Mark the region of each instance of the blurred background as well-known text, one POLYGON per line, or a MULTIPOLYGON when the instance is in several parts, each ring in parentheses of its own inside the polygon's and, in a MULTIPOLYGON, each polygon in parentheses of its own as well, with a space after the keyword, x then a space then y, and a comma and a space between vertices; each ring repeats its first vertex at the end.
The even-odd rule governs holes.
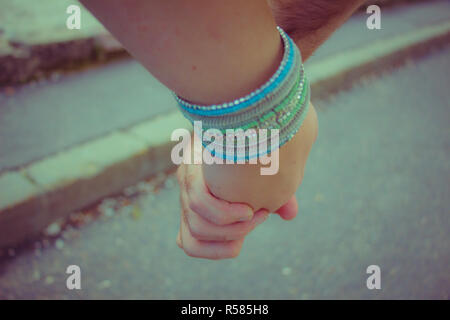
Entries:
POLYGON ((299 216, 288 223, 274 215, 247 237, 241 255, 234 260, 208 261, 188 257, 176 245, 180 208, 178 201, 179 192, 170 158, 170 131, 183 125, 170 92, 133 59, 76 0, 0 0, 0 299, 435 299, 448 299, 450 294, 450 90, 450 1, 369 1, 315 53, 305 66, 313 84, 313 101, 319 116, 319 137, 310 156, 303 184, 298 190, 299 216), (66 269, 70 264, 81 267, 82 290, 68 290, 66 269), (66 29, 67 7, 72 4, 81 6, 81 30, 66 29), (381 7, 381 30, 368 30, 366 7, 375 3, 381 7), (366 268, 377 264, 381 270, 381 290, 368 290, 366 268))

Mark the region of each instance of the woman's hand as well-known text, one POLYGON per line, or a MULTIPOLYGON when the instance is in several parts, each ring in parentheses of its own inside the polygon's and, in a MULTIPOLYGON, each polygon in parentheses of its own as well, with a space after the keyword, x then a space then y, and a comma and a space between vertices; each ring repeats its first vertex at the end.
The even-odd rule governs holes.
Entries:
POLYGON ((266 209, 270 212, 274 212, 278 211, 280 207, 288 203, 297 190, 301 183, 303 178, 308 157, 311 149, 316 139, 318 132, 318 124, 316 112, 312 104, 310 104, 305 118, 300 128, 293 138, 272 154, 272 162, 277 163, 278 170, 275 174, 269 175, 261 175, 261 168, 268 167, 260 161, 256 164, 218 164, 204 165, 202 168, 204 178, 209 191, 218 198, 234 203, 236 202, 245 203, 251 206, 255 211, 261 209, 266 209))

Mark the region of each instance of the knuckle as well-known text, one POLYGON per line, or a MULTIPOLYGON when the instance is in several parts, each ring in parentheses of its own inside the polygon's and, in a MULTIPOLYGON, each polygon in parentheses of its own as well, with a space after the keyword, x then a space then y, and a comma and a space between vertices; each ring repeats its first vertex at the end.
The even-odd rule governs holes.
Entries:
POLYGON ((199 225, 199 224, 195 222, 195 218, 194 220, 192 216, 194 214, 188 210, 187 209, 187 213, 185 213, 187 227, 189 232, 192 237, 198 240, 200 240, 204 238, 205 237, 205 233, 199 225))
POLYGON ((197 256, 193 250, 189 246, 185 246, 183 249, 183 250, 187 256, 192 257, 197 257, 197 256))
POLYGON ((189 209, 197 213, 201 211, 202 203, 196 195, 191 194, 190 198, 189 196, 188 205, 189 209))
POLYGON ((194 225, 190 226, 192 225, 189 226, 189 230, 192 237, 198 240, 200 240, 204 237, 204 233, 194 224, 194 225))

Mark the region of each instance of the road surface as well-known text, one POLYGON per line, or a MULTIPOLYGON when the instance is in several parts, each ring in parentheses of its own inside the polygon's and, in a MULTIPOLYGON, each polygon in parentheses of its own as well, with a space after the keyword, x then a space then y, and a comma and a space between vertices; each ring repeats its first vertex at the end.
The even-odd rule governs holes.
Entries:
MULTIPOLYGON (((104 200, 100 214, 73 214, 72 224, 53 238, 44 238, 24 247, 4 251, 0 263, 0 298, 85 299, 109 298, 146 299, 308 299, 316 298, 359 299, 448 299, 450 294, 450 161, 450 91, 448 87, 450 80, 450 47, 374 79, 366 79, 347 92, 342 92, 325 101, 314 101, 319 111, 320 134, 309 160, 304 181, 297 194, 300 205, 299 217, 288 223, 273 215, 247 238, 240 256, 235 260, 213 261, 189 258, 176 246, 175 239, 179 223, 178 189, 173 175, 163 182, 157 192, 151 191, 156 182, 138 184, 141 193, 130 199, 122 196, 104 200), (82 289, 70 291, 66 287, 66 267, 74 264, 81 268, 82 289), (381 290, 368 290, 366 286, 366 267, 377 264, 381 269, 381 290), (119 202, 118 209, 111 209, 119 202)), ((49 228, 48 233, 58 233, 58 228, 49 228)), ((126 195, 137 191, 128 187, 126 195)))

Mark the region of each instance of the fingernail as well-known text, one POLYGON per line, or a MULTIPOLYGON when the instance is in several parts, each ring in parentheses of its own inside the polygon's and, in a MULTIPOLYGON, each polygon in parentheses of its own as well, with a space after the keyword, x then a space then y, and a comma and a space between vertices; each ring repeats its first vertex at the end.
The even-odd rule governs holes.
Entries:
POLYGON ((265 215, 258 217, 258 221, 256 222, 256 226, 260 225, 261 224, 266 221, 269 215, 270 214, 265 214, 265 215))
POLYGON ((238 221, 243 222, 250 221, 251 220, 253 216, 247 216, 242 218, 238 221))
POLYGON ((243 222, 252 220, 254 215, 253 211, 249 209, 248 209, 245 217, 242 217, 239 221, 243 222))

